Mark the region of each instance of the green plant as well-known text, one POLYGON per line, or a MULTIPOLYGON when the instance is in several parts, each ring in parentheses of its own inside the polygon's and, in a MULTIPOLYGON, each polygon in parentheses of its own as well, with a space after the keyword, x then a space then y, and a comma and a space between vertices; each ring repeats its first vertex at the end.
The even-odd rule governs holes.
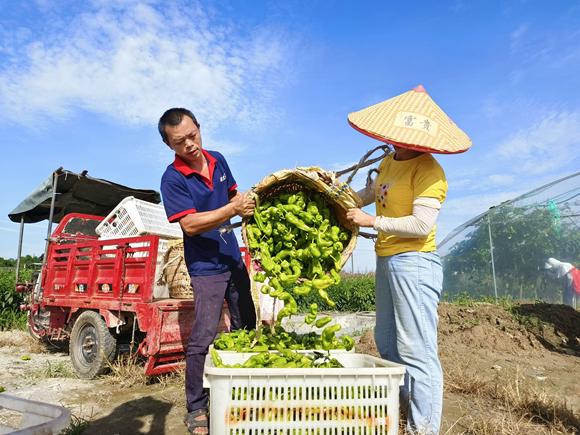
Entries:
POLYGON ((349 312, 368 311, 375 311, 375 298, 374 294, 375 286, 375 281, 373 276, 360 276, 352 279, 344 279, 337 285, 330 286, 326 289, 329 299, 335 302, 335 306, 332 307, 320 299, 314 292, 305 296, 296 296, 296 300, 298 307, 298 312, 304 313, 308 313, 312 303, 318 303, 318 312, 327 311, 349 312))
MULTIPOLYGON (((15 270, 7 269, 2 269, 0 272, 0 329, 25 329, 25 320, 23 324, 20 308, 20 304, 24 302, 25 298, 24 294, 15 291, 15 282, 16 274, 15 270)), ((20 281, 30 280, 32 275, 32 269, 21 269, 19 277, 20 281)))
POLYGON ((28 318, 26 313, 17 312, 13 311, 8 311, 4 313, 0 313, 0 330, 13 330, 13 329, 25 331, 28 323, 28 318))
POLYGON ((71 368, 68 363, 63 361, 56 364, 53 364, 49 361, 46 362, 46 367, 35 372, 30 377, 37 378, 67 378, 76 377, 75 373, 71 368))
POLYGON ((70 425, 59 433, 59 435, 79 435, 81 434, 90 427, 90 421, 84 418, 78 417, 71 413, 71 421, 70 425))

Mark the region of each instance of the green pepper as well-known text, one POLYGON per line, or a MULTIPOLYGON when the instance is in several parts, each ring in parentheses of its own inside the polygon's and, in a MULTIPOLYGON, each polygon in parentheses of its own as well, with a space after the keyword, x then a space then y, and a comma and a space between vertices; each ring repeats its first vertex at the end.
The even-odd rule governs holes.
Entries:
POLYGON ((293 274, 286 274, 285 272, 281 273, 280 277, 280 281, 281 285, 285 287, 289 286, 293 284, 300 278, 301 273, 302 269, 296 266, 292 266, 293 274))
POLYGON ((301 219, 307 224, 313 224, 314 220, 312 215, 310 213, 303 211, 302 210, 299 214, 300 219, 301 219))
POLYGON ((271 366, 275 368, 281 368, 288 363, 287 359, 283 357, 278 357, 271 362, 271 366))
POLYGON ((286 220, 297 228, 303 231, 310 232, 311 228, 305 224, 305 222, 300 219, 290 212, 288 212, 284 215, 286 220))
POLYGON ((321 255, 321 253, 317 246, 313 243, 308 248, 312 257, 319 258, 321 255))
POLYGON ((323 231, 319 231, 316 240, 316 244, 317 244, 319 248, 326 247, 330 247, 334 244, 333 243, 332 241, 327 239, 323 231))
POLYGON ((344 335, 342 338, 342 342, 346 351, 349 351, 354 347, 355 343, 354 339, 351 337, 347 335, 344 335))
POLYGON ((253 277, 254 281, 262 283, 264 283, 266 279, 266 276, 262 273, 256 272, 253 277))
POLYGON ((342 281, 342 279, 338 273, 335 269, 331 269, 330 274, 331 272, 331 275, 334 279, 334 284, 337 285, 342 281))
POLYGON ((313 286, 315 289, 320 290, 329 287, 334 284, 334 280, 331 276, 327 275, 323 275, 321 278, 315 279, 312 280, 313 286))
POLYGON ((280 326, 281 322, 284 317, 290 316, 297 313, 297 304, 294 298, 289 294, 291 293, 283 292, 278 296, 280 299, 285 301, 285 305, 278 314, 277 319, 277 326, 280 326))
MULTIPOLYGON (((283 241, 278 241, 274 247, 274 252, 275 252, 279 253, 282 249, 283 251, 284 246, 282 242, 283 241)), ((275 257, 273 260, 276 261, 275 257)), ((277 253, 276 255, 278 255, 277 253)))
POLYGON ((284 193, 285 192, 278 194, 278 198, 281 202, 286 203, 294 203, 296 200, 296 195, 288 192, 284 193))
POLYGON ((324 350, 331 350, 333 347, 333 340, 335 336, 335 332, 339 331, 341 329, 341 325, 339 324, 335 324, 324 329, 321 335, 322 342, 322 346, 324 350))
POLYGON ((262 352, 262 353, 255 355, 251 356, 247 361, 242 364, 242 367, 246 368, 250 368, 255 367, 258 365, 262 365, 262 366, 268 363, 270 356, 269 352, 262 352))
POLYGON ((297 249, 296 252, 295 258, 303 262, 307 261, 310 257, 310 253, 309 253, 308 249, 297 249))
POLYGON ((258 209, 259 208, 254 208, 254 219, 260 231, 264 232, 265 230, 265 225, 263 221, 262 216, 258 209))
POLYGON ((282 211, 277 208, 276 206, 273 206, 268 209, 269 216, 270 214, 270 219, 274 220, 278 220, 283 216, 282 211))
POLYGON ((326 316, 316 321, 315 326, 318 328, 322 328, 327 324, 332 321, 332 318, 330 316, 326 316))
POLYGON ((273 260, 278 263, 279 262, 280 262, 287 257, 289 257, 294 258, 296 255, 296 251, 292 249, 284 249, 279 251, 276 255, 273 260))
POLYGON ((215 367, 224 367, 224 365, 221 358, 215 348, 212 347, 211 352, 213 362, 215 367))
POLYGON ((309 215, 313 217, 312 218, 314 221, 314 216, 316 216, 320 214, 319 211, 319 209, 316 203, 314 202, 310 202, 307 204, 307 208, 306 210, 309 215))
MULTIPOLYGON (((312 272, 313 276, 322 275, 324 275, 324 270, 321 265, 320 261, 318 258, 314 258, 311 262, 312 268, 312 272)), ((314 288, 318 288, 317 287, 313 285, 314 288)))
POLYGON ((305 281, 301 286, 295 287, 294 286, 293 292, 295 295, 300 296, 305 296, 309 294, 312 290, 312 282, 310 281, 305 281))
POLYGON ((267 285, 264 284, 261 288, 260 290, 262 294, 265 294, 270 295, 271 291, 271 288, 267 285))
POLYGON ((290 212, 295 215, 297 215, 303 210, 296 204, 288 204, 284 205, 279 205, 278 207, 280 211, 281 211, 283 215, 287 212, 290 212))
POLYGON ((274 277, 275 278, 270 279, 269 284, 274 288, 274 292, 270 292, 270 296, 275 297, 280 297, 280 294, 284 293, 284 289, 283 288, 279 282, 278 278, 274 277))
POLYGON ((312 303, 310 307, 310 313, 306 316, 305 317, 304 323, 308 324, 312 324, 316 318, 318 314, 318 306, 316 303, 312 303))
POLYGON ((266 274, 271 276, 280 272, 280 266, 274 263, 271 257, 268 245, 266 242, 260 242, 261 265, 266 274))
POLYGON ((326 291, 322 289, 319 289, 318 291, 319 295, 329 306, 334 307, 336 304, 331 300, 330 300, 326 291))
POLYGON ((331 257, 335 251, 334 250, 332 247, 320 247, 321 257, 319 258, 325 259, 331 257))
POLYGON ((326 210, 326 208, 319 193, 315 193, 313 196, 313 198, 317 206, 320 213, 322 213, 325 208, 326 210))
POLYGON ((333 242, 339 242, 339 235, 341 230, 340 229, 338 226, 332 226, 330 230, 330 237, 333 242))

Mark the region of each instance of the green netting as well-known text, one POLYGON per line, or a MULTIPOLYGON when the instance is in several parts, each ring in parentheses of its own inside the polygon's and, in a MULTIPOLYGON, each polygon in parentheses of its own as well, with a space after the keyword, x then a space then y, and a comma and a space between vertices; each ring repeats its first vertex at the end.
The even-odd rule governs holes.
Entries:
POLYGON ((562 303, 563 283, 546 276, 541 267, 549 257, 580 267, 580 172, 541 187, 495 207, 465 223, 450 233, 438 246, 444 265, 444 297, 451 299, 456 295, 466 294, 479 299, 486 296, 505 297, 515 300, 541 300, 552 303, 562 303))

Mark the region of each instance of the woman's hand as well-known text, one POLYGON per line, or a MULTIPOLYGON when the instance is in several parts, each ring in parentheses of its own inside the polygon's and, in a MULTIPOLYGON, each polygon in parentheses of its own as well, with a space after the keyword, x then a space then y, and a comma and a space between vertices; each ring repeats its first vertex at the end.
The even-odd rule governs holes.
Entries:
POLYGON ((375 216, 372 216, 364 212, 358 208, 352 208, 347 211, 346 218, 349 220, 362 227, 374 227, 374 225, 376 218, 375 216))

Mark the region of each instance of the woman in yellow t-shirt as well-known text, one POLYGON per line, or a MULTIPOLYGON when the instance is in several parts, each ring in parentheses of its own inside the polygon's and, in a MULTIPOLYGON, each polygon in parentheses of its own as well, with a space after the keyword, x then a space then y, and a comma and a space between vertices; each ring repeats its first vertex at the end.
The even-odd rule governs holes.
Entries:
POLYGON ((435 223, 448 188, 443 170, 431 154, 395 146, 395 153, 388 156, 381 162, 376 180, 359 194, 363 200, 363 205, 376 204, 376 216, 370 215, 357 208, 349 209, 347 218, 362 227, 372 227, 379 232, 375 247, 377 255, 375 292, 376 310, 375 340, 382 358, 405 365, 407 369, 405 384, 401 389, 401 404, 404 409, 408 406, 408 427, 411 432, 438 434, 440 429, 443 389, 443 375, 437 352, 437 308, 442 289, 442 267, 435 243, 435 223))

